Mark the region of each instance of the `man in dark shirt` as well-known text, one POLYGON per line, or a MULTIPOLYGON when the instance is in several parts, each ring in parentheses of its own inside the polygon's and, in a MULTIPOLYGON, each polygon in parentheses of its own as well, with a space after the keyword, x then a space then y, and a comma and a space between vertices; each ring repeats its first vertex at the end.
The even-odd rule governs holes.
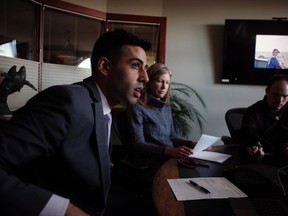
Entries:
POLYGON ((287 103, 288 99, 288 77, 284 75, 274 75, 269 81, 266 88, 266 94, 262 100, 257 102, 248 108, 242 122, 242 135, 243 143, 248 154, 257 159, 263 158, 265 154, 272 153, 272 154, 287 155, 288 153, 288 107, 287 103))

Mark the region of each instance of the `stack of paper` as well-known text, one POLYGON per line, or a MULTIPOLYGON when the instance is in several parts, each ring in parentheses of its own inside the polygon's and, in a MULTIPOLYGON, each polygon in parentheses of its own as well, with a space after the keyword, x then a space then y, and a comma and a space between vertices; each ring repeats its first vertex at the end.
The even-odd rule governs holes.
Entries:
POLYGON ((193 150, 193 154, 190 155, 190 157, 211 161, 215 162, 222 163, 230 157, 232 156, 228 154, 218 153, 219 152, 206 151, 206 149, 215 143, 220 139, 219 137, 211 136, 203 134, 201 136, 193 150))
POLYGON ((192 200, 209 199, 214 199, 237 198, 242 198, 248 196, 244 193, 237 187, 227 179, 224 177, 200 177, 198 178, 186 178, 172 179, 168 179, 168 182, 175 196, 178 201, 192 200), (189 179, 195 182, 200 186, 208 190, 209 190, 210 194, 205 193, 196 187, 189 183, 189 179))

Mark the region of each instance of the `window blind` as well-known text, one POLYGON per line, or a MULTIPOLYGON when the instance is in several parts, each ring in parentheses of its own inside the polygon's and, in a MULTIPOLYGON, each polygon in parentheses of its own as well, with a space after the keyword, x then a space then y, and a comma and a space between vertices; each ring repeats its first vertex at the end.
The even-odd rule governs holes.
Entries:
POLYGON ((85 78, 91 76, 91 69, 81 68, 79 68, 75 66, 59 65, 57 64, 43 63, 42 70, 43 71, 42 78, 42 90, 43 90, 53 85, 71 84, 76 82, 81 81, 85 78))

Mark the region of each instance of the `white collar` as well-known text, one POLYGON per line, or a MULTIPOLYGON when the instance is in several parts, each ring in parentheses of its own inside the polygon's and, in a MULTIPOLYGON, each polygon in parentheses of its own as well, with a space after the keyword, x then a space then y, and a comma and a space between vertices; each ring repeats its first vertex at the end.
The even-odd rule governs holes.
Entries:
POLYGON ((102 103, 103 113, 105 115, 109 113, 111 113, 111 109, 105 96, 100 88, 96 82, 96 85, 99 91, 102 103))

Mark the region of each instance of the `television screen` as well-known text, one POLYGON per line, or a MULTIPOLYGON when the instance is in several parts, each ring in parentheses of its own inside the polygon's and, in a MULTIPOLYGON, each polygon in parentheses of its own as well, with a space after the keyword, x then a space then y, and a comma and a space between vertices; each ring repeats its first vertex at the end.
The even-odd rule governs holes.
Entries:
POLYGON ((266 85, 268 79, 273 75, 277 73, 288 73, 288 21, 284 20, 226 20, 225 25, 223 63, 222 83, 241 84, 266 85))

